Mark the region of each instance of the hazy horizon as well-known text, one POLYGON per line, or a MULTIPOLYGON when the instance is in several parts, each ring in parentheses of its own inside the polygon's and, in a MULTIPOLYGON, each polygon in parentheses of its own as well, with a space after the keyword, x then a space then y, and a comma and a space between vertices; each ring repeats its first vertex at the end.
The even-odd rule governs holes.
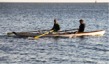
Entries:
POLYGON ((0 2, 58 2, 56 3, 61 2, 73 2, 71 3, 75 2, 73 3, 77 2, 81 3, 82 2, 109 2, 109 0, 81 0, 83 1, 79 0, 72 0, 74 1, 70 0, 0 0, 0 2))

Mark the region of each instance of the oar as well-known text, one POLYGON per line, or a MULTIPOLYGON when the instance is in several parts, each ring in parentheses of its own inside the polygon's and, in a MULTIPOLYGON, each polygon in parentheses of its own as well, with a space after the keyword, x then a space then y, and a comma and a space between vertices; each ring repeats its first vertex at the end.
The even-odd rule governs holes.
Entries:
POLYGON ((74 35, 73 37, 76 38, 76 34, 79 32, 77 31, 74 35))
POLYGON ((72 37, 71 35, 69 38, 76 38, 76 34, 79 32, 77 30, 72 37))
POLYGON ((26 31, 29 32, 37 32, 46 31, 50 31, 48 30, 39 30, 37 31, 26 31))
POLYGON ((78 30, 78 28, 74 29, 71 29, 59 31, 60 32, 65 32, 74 30, 78 30))
POLYGON ((55 30, 51 30, 48 32, 45 32, 45 33, 38 36, 35 36, 34 39, 37 39, 48 34, 49 34, 49 32, 53 32, 55 30))

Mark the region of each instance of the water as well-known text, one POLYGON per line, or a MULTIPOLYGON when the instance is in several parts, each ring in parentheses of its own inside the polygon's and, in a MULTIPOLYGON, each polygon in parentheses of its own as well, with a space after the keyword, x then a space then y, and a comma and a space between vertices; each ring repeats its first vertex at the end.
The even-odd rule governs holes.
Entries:
POLYGON ((33 3, 29 4, 19 3, 0 3, 0 64, 109 64, 109 20, 108 22, 109 14, 108 15, 109 8, 108 10, 109 6, 108 3, 83 3, 57 3, 59 4, 53 3, 33 3), (106 30, 106 32, 104 36, 100 37, 94 37, 74 38, 40 38, 37 40, 29 40, 25 38, 21 38, 7 37, 6 34, 7 32, 16 31, 30 31, 34 30, 51 29, 52 25, 53 27, 53 22, 54 18, 56 18, 61 27, 61 30, 69 29, 78 28, 79 24, 79 19, 84 19, 85 22, 87 27, 86 27, 85 31, 102 30, 100 29, 106 30))

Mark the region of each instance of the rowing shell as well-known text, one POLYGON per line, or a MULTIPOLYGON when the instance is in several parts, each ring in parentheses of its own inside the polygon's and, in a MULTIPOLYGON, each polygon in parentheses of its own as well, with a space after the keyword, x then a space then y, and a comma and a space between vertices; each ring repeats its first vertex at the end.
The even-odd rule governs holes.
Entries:
MULTIPOLYGON (((66 37, 71 38, 77 36, 75 37, 82 36, 103 36, 105 32, 105 30, 96 30, 98 31, 85 32, 80 33, 68 32, 63 32, 53 33, 43 36, 46 37, 66 37)), ((34 37, 42 34, 43 33, 33 32, 11 32, 6 34, 9 36, 14 36, 27 37, 34 37)))

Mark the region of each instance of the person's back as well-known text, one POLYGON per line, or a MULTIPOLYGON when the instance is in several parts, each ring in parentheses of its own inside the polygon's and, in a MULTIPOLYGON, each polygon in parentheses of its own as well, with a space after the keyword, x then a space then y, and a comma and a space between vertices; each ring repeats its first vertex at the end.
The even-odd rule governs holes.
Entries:
POLYGON ((84 32, 85 26, 84 22, 81 18, 81 20, 79 20, 80 24, 78 32, 84 32))
POLYGON ((56 19, 54 19, 54 25, 52 29, 50 30, 54 30, 56 32, 60 30, 60 26, 56 21, 56 19))

